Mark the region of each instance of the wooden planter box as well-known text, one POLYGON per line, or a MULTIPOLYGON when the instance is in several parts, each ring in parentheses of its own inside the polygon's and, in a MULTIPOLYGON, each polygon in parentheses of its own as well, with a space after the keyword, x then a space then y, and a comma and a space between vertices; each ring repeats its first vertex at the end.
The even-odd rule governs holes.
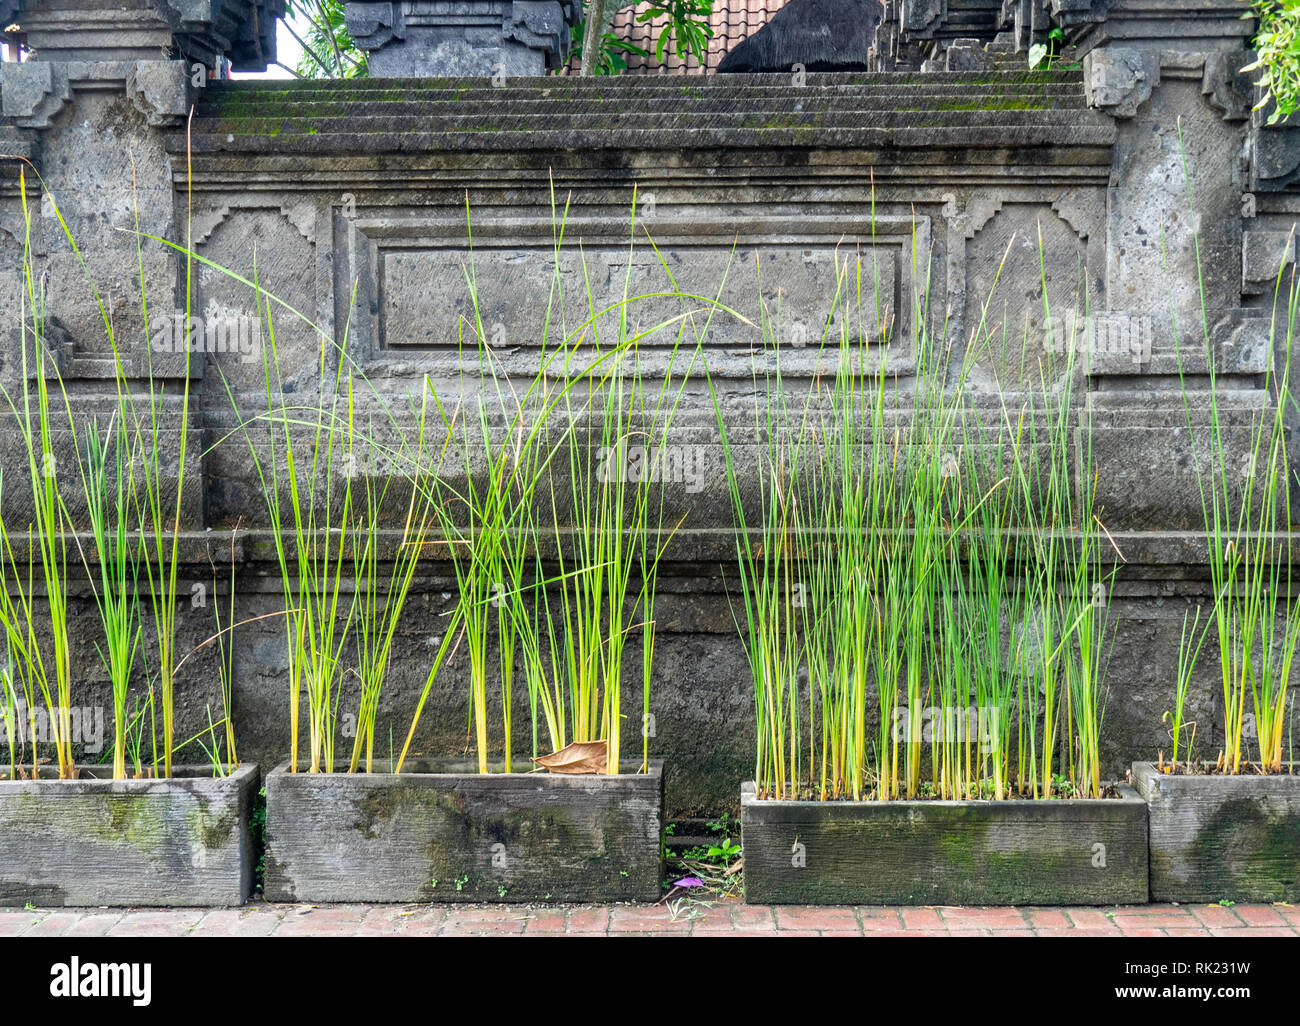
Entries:
POLYGON ((0 905, 73 906, 222 906, 243 904, 253 884, 252 848, 248 830, 250 805, 258 789, 259 773, 255 765, 244 765, 227 778, 214 778, 210 766, 175 766, 172 779, 102 780, 112 769, 96 765, 78 767, 80 779, 0 780, 0 905))
POLYGON ((1300 777, 1293 771, 1288 775, 1162 775, 1152 763, 1138 762, 1132 765, 1133 785, 1150 806, 1151 895, 1153 900, 1189 902, 1234 901, 1300 901, 1300 777))
POLYGON ((636 773, 640 762, 626 762, 623 774, 570 776, 542 773, 478 774, 474 763, 430 760, 410 764, 411 773, 290 774, 285 763, 267 776, 267 847, 264 892, 269 901, 352 902, 515 902, 656 901, 661 895, 663 765, 652 760, 648 774, 636 773))
POLYGON ((1128 904, 1148 901, 1147 815, 1145 802, 1129 787, 1120 784, 1121 798, 1030 801, 783 801, 758 799, 752 782, 742 787, 742 832, 746 901, 758 903, 927 905, 932 904, 1009 905, 1128 904))

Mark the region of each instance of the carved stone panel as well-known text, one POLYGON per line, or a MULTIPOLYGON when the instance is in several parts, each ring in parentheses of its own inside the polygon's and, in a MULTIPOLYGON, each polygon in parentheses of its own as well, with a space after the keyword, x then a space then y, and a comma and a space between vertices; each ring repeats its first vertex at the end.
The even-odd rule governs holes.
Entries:
POLYGON ((320 317, 314 234, 300 218, 297 222, 278 206, 243 208, 206 231, 195 231, 195 250, 220 268, 196 267, 197 288, 194 312, 202 323, 191 326, 199 332, 198 345, 209 363, 215 362, 236 391, 264 391, 263 353, 273 334, 281 379, 293 390, 314 384, 320 372, 321 337, 331 333, 320 317))
POLYGON ((1028 203, 1004 204, 985 225, 977 229, 965 248, 965 343, 977 348, 970 356, 977 368, 970 381, 973 387, 1008 388, 1036 385, 1045 373, 1049 380, 1056 377, 1072 347, 1077 351, 1085 338, 1089 295, 1086 242, 1067 221, 1050 206, 1028 203))
POLYGON ((514 220, 476 222, 470 250, 462 224, 387 224, 360 219, 349 234, 366 256, 355 264, 359 314, 369 309, 374 356, 401 363, 422 352, 453 354, 463 345, 474 351, 481 329, 484 341, 502 351, 526 351, 567 341, 606 346, 619 337, 639 336, 641 349, 665 353, 678 345, 691 350, 697 342, 721 357, 752 352, 773 341, 811 356, 826 335, 838 342, 841 330, 878 341, 886 325, 898 326, 905 281, 910 281, 911 220, 877 218, 876 225, 814 218, 757 224, 645 222, 646 236, 631 246, 624 223, 594 219, 568 224, 559 254, 550 223, 514 220))

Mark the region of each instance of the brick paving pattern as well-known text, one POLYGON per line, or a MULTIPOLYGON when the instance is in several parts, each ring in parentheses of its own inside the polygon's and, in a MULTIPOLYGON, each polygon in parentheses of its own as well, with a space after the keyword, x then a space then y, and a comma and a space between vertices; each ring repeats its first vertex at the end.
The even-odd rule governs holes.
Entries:
POLYGON ((0 936, 44 937, 321 936, 837 936, 1300 936, 1300 905, 1154 905, 1108 908, 820 907, 748 905, 735 900, 706 905, 636 905, 551 907, 434 905, 350 905, 314 906, 258 904, 219 910, 167 909, 0 910, 0 936))

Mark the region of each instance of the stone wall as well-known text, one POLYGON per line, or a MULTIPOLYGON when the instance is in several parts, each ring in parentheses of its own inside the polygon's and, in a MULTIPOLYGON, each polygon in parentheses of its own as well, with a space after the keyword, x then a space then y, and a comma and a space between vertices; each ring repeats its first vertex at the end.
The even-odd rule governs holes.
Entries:
MULTIPOLYGON (((138 33, 34 42, 68 5, 13 5, 38 59, 2 67, 4 169, 0 208, 3 287, 11 322, 0 372, 7 389, 21 383, 18 324, 26 231, 18 170, 24 168, 32 265, 45 290, 47 335, 78 407, 113 404, 113 359, 81 259, 112 309, 115 336, 137 380, 151 363, 174 418, 186 361, 151 345, 139 299, 142 266, 152 325, 186 307, 186 260, 147 236, 170 239, 261 285, 304 316, 277 315, 277 344, 295 392, 312 402, 321 335, 342 338, 389 409, 401 409, 426 376, 451 396, 478 367, 459 346, 472 262, 485 324, 500 334, 502 367, 524 375, 537 363, 546 296, 555 273, 555 223, 566 222, 558 276, 574 297, 591 284, 598 300, 665 287, 665 264, 683 289, 723 299, 755 323, 780 294, 784 373, 807 379, 836 273, 846 253, 863 258, 881 301, 860 326, 909 338, 920 329, 964 345, 980 322, 1008 324, 1030 357, 1052 336, 1042 300, 1086 326, 1090 361, 1078 387, 1080 424, 1089 421, 1106 524, 1125 559, 1109 602, 1117 629, 1110 663, 1105 752, 1113 771, 1163 745, 1183 616, 1210 593, 1196 477, 1205 459, 1189 442, 1179 363, 1198 425, 1207 419, 1207 333, 1221 377, 1230 432, 1264 401, 1276 277, 1295 265, 1290 234, 1300 210, 1300 125, 1265 126, 1244 67, 1249 29, 1233 0, 1177 4, 1160 0, 939 0, 886 6, 879 73, 608 80, 511 77, 215 84, 193 68, 264 35, 189 17, 182 4, 99 2, 86 11, 130 12, 138 33), (1028 72, 1023 53, 1055 23, 1066 26, 1069 50, 1052 70, 1028 72)), ((699 374, 689 381, 674 440, 704 451, 698 485, 669 492, 667 520, 683 519, 660 585, 655 754, 667 760, 669 814, 688 815, 732 808, 752 762, 752 686, 728 601, 736 595, 730 508, 711 400, 699 374)), ((222 596, 233 559, 238 618, 274 613, 283 603, 265 530, 265 502, 230 409, 265 406, 262 362, 236 350, 191 360, 193 452, 184 513, 191 564, 181 587, 183 647, 211 634, 212 607, 191 602, 197 585, 222 596)), ((283 626, 272 616, 235 633, 235 713, 243 757, 271 765, 283 759, 288 735, 283 626)), ((401 741, 455 590, 446 561, 430 558, 401 633, 379 720, 401 741)), ((742 320, 719 319, 702 332, 703 354, 739 432, 746 422, 758 333, 742 320)), ((416 746, 424 754, 458 753, 466 747, 463 666, 455 665, 437 680, 416 746)), ((200 261, 191 263, 192 310, 209 319, 256 314, 251 290, 200 261)), ((180 714, 188 735, 201 728, 216 685, 211 647, 189 665, 180 714)), ((970 382, 977 401, 1020 404, 1032 385, 987 360, 970 382)), ((1204 751, 1214 747, 1215 688, 1205 660, 1192 699, 1204 751)), ((102 689, 104 675, 87 647, 77 673, 102 689)), ((5 447, 5 481, 23 477, 26 457, 5 447)), ((226 5, 264 27, 275 6, 226 5)), ((78 637, 89 646, 94 612, 84 594, 78 637)), ((910 356, 903 344, 892 365, 906 383, 910 356)), ((670 342, 659 338, 646 349, 667 364, 670 342)), ((5 515, 22 506, 19 490, 4 490, 5 515)))

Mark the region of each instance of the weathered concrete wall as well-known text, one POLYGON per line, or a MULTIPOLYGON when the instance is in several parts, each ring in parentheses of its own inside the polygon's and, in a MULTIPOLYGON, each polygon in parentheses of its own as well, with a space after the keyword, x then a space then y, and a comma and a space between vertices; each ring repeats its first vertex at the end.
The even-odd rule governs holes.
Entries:
MULTIPOLYGON (((469 217, 482 318, 507 370, 529 375, 538 361, 559 216, 567 222, 559 272, 568 305, 563 331, 585 320, 587 284, 602 304, 667 285, 661 257, 684 290, 722 298, 752 321, 780 300, 784 374, 804 381, 816 370, 815 345, 844 256, 860 254, 880 303, 857 315, 863 328, 893 330, 890 363, 906 391, 916 330, 965 346, 978 325, 1009 325, 1010 360, 983 360, 970 385, 978 401, 1018 408, 1035 385, 1004 369, 1051 350, 1042 286, 1054 317, 1088 324, 1089 372, 1078 381, 1079 424, 1089 424, 1105 520, 1125 558, 1109 601, 1115 624, 1103 749, 1114 773, 1168 741, 1160 715, 1170 706, 1182 618, 1209 594, 1196 475, 1207 455, 1189 441, 1178 354, 1198 427, 1208 418, 1200 287, 1230 428, 1263 403, 1275 277, 1295 264, 1289 235, 1300 212, 1300 126, 1265 127, 1243 67, 1248 26, 1231 0, 1196 4, 1193 33, 1177 4, 956 4, 958 36, 945 3, 912 6, 909 30, 889 4, 879 51, 944 65, 951 44, 986 70, 603 81, 450 79, 196 85, 185 61, 70 59, 3 67, 4 150, 26 156, 32 261, 48 302, 48 333, 78 408, 110 407, 115 386, 103 323, 49 199, 55 200, 113 314, 115 336, 139 380, 150 360, 176 418, 185 358, 150 346, 138 297, 142 262, 152 326, 186 307, 186 261, 135 231, 190 244, 201 257, 260 283, 312 323, 276 311, 276 340, 291 388, 308 403, 316 397, 320 336, 340 338, 393 410, 430 381, 452 397, 478 369, 459 349, 461 319, 468 314, 469 217), (1054 21, 1067 25, 1071 59, 1044 73, 1010 69, 1054 21), (635 190, 639 241, 628 249, 635 190)), ((699 482, 667 492, 667 521, 685 518, 660 584, 653 754, 666 760, 670 816, 736 807, 739 781, 752 771, 752 689, 728 600, 736 597, 730 510, 712 405, 698 372, 674 427, 674 443, 703 448, 699 482)), ((187 638, 203 638, 234 558, 237 618, 274 614, 284 603, 265 534, 265 502, 230 408, 265 408, 262 358, 252 350, 207 354, 191 362, 193 449, 184 513, 194 556, 179 590, 187 638), (207 604, 190 603, 197 583, 211 589, 207 604)), ((235 632, 235 709, 241 757, 274 766, 287 754, 287 660, 281 621, 270 615, 235 632)), ((379 735, 400 746, 455 590, 447 563, 431 557, 418 580, 381 705, 379 735)), ((699 341, 737 431, 753 416, 751 375, 759 333, 744 321, 718 317, 699 341)), ((0 371, 8 388, 20 382, 17 327, 26 228, 12 159, 0 192, 0 281, 12 324, 0 371)), ((454 756, 466 749, 464 666, 459 658, 436 682, 416 743, 417 755, 454 756)), ((203 263, 192 263, 192 311, 203 318, 257 318, 252 291, 203 263)), ((199 730, 216 687, 212 645, 186 667, 182 722, 199 730)), ((1214 749, 1215 685, 1204 659, 1190 700, 1203 752, 1214 749)), ((5 448, 5 484, 25 476, 25 458, 5 448)), ((646 304, 644 324, 674 316, 676 307, 646 304)), ((89 644, 94 609, 85 607, 77 637, 89 644)), ((6 515, 24 501, 18 484, 4 492, 6 515)), ((638 723, 640 695, 627 695, 626 715, 638 723)), ((647 347, 666 366, 669 338, 647 347)), ((514 722, 528 722, 522 694, 514 722)))

